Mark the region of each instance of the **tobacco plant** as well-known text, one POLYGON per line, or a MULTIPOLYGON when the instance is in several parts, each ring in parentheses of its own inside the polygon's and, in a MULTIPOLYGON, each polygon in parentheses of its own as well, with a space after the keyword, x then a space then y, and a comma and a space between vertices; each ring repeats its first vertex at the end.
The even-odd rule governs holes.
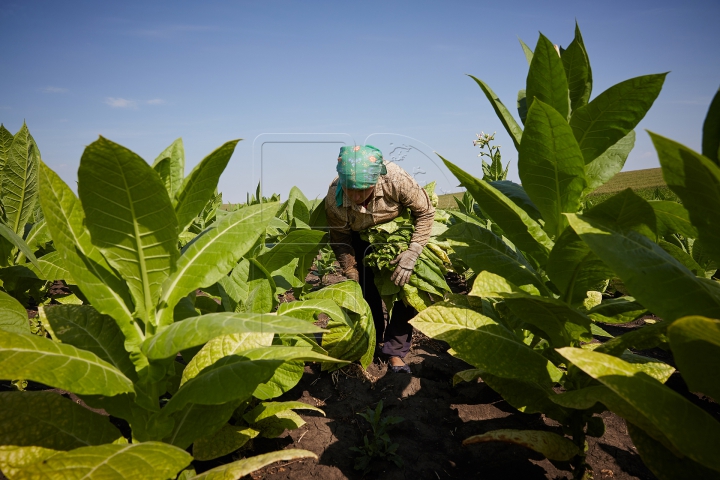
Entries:
MULTIPOLYGON (((358 361, 366 368, 372 360, 375 348, 375 335, 372 315, 356 282, 343 282, 318 290, 305 280, 319 251, 326 245, 327 234, 324 230, 324 203, 317 201, 309 201, 297 187, 293 187, 288 196, 251 249, 229 273, 204 290, 216 300, 203 296, 188 300, 188 304, 209 313, 220 312, 243 312, 264 313, 275 312, 309 321, 317 321, 321 313, 328 317, 327 331, 320 342, 316 336, 279 335, 273 342, 289 346, 300 345, 311 348, 316 352, 330 356, 341 361, 322 362, 323 370, 333 370, 341 367, 348 361, 358 361), (287 303, 280 300, 291 290, 298 301, 287 303)), ((303 373, 303 360, 289 362, 283 366, 283 381, 276 383, 272 396, 280 395, 297 384, 303 373)), ((189 358, 198 350, 191 350, 183 354, 189 358)))
POLYGON ((63 271, 58 253, 53 250, 50 237, 38 201, 38 171, 40 163, 40 151, 26 124, 13 136, 4 126, 0 125, 0 279, 4 290, 27 306, 30 296, 38 303, 42 303, 51 281, 61 277, 68 272, 63 271))
MULTIPOLYGON (((308 321, 278 313, 230 312, 205 313, 194 305, 195 292, 220 281, 259 240, 280 207, 276 202, 242 208, 215 222, 179 251, 179 236, 213 195, 219 178, 238 141, 227 142, 204 159, 174 192, 162 183, 177 176, 162 176, 135 153, 102 137, 84 150, 78 174, 78 198, 50 168, 40 163, 40 200, 50 234, 67 270, 91 305, 61 305, 44 308, 42 318, 53 339, 6 331, 0 336, 0 379, 23 378, 77 394, 86 403, 126 422, 131 431, 127 439, 106 418, 52 392, 18 392, 1 394, 0 467, 7 477, 67 478, 68 472, 105 472, 109 478, 171 478, 190 464, 192 457, 184 450, 199 440, 201 455, 206 458, 208 449, 201 447, 213 433, 223 430, 237 409, 251 401, 258 414, 244 417, 251 427, 259 422, 262 411, 271 409, 265 418, 278 418, 294 406, 275 408, 269 400, 283 382, 283 369, 290 362, 311 361, 339 362, 304 345, 272 345, 275 334, 310 334, 323 331, 308 321), (187 362, 177 362, 179 352, 187 362)), ((278 459, 314 455, 304 451, 290 451, 242 460, 192 478, 244 474, 278 459)), ((3 310, 19 315, 19 305, 5 302, 3 310)))
MULTIPOLYGON (((476 273, 469 297, 452 296, 420 313, 411 323, 426 334, 449 342, 455 354, 476 368, 457 374, 457 381, 480 377, 512 405, 525 413, 541 412, 560 423, 567 437, 550 432, 491 432, 468 439, 467 443, 502 440, 525 444, 554 460, 571 462, 575 479, 589 475, 585 455, 585 436, 602 436, 604 426, 594 402, 586 405, 555 404, 557 385, 571 393, 593 385, 593 378, 567 360, 560 352, 582 346, 596 336, 611 337, 593 321, 600 314, 605 321, 618 322, 643 313, 646 306, 628 297, 603 306, 601 293, 615 272, 592 251, 570 225, 572 214, 578 213, 585 196, 620 171, 634 142, 634 127, 643 118, 660 91, 665 74, 641 76, 619 83, 591 100, 592 73, 579 28, 569 48, 556 50, 551 42, 541 34, 534 52, 524 46, 530 66, 525 89, 519 93, 518 111, 524 130, 486 84, 473 77, 486 95, 519 151, 518 169, 523 186, 507 181, 485 182, 442 159, 476 201, 481 215, 455 215, 456 223, 443 235, 459 258, 476 273)), ((628 213, 628 206, 637 201, 629 190, 583 213, 585 217, 621 223, 657 240, 657 225, 649 226, 628 213)), ((664 382, 675 369, 666 364, 621 350, 617 354, 634 369, 664 382)), ((666 219, 682 214, 680 205, 668 212, 665 205, 648 206, 645 212, 666 219)))

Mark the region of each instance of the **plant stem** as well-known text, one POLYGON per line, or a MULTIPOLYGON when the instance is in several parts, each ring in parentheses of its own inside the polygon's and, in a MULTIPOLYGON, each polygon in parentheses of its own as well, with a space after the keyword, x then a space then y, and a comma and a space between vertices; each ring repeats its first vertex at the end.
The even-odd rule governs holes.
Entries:
POLYGON ((588 468, 586 461, 586 453, 585 449, 586 437, 585 432, 586 422, 584 421, 582 412, 576 411, 573 415, 571 422, 571 430, 573 443, 578 447, 580 453, 573 459, 571 463, 573 467, 573 480, 582 480, 593 479, 592 470, 588 468))

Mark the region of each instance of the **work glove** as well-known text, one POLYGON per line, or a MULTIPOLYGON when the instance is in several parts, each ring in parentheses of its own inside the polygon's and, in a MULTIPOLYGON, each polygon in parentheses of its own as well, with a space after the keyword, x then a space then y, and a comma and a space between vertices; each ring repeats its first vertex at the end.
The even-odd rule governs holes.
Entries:
POLYGON ((398 264, 390 279, 397 285, 401 287, 407 283, 413 271, 415 265, 422 251, 423 247, 419 244, 415 242, 412 242, 407 250, 400 253, 394 260, 389 263, 393 265, 398 264))

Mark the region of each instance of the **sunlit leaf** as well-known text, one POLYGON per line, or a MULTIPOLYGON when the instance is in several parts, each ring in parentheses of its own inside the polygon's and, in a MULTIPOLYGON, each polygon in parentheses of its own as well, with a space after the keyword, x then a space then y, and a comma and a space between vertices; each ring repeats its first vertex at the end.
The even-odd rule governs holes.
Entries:
POLYGON ((58 452, 38 462, 26 465, 19 469, 17 478, 42 478, 50 480, 65 480, 69 478, 101 478, 111 480, 123 480, 131 478, 141 478, 149 480, 165 480, 172 478, 192 461, 192 457, 186 452, 176 447, 159 442, 147 442, 121 445, 106 445, 83 447, 66 452, 58 452))
POLYGON ((36 381, 52 387, 59 388, 80 394, 97 394, 110 396, 134 391, 131 381, 113 366, 92 353, 72 346, 54 342, 46 338, 33 335, 22 335, 4 331, 0 338, 0 378, 9 380, 18 378, 36 381))
POLYGON ((227 215, 207 229, 192 242, 186 246, 181 257, 177 260, 177 268, 163 283, 158 312, 160 326, 172 324, 172 312, 178 301, 183 297, 199 288, 208 287, 224 277, 236 266, 238 261, 255 243, 277 211, 278 203, 267 203, 244 208, 227 215))
POLYGON ((299 458, 317 458, 316 454, 307 450, 291 449, 287 449, 268 453, 244 459, 214 468, 189 479, 192 480, 231 480, 245 476, 270 464, 280 461, 287 461, 299 458))
POLYGON ((2 171, 2 200, 8 225, 14 232, 20 235, 24 233, 25 224, 31 219, 38 194, 38 170, 40 159, 40 152, 25 123, 24 122, 22 128, 14 135, 6 161, 2 171))
POLYGON ((78 192, 86 217, 93 244, 99 247, 109 262, 127 283, 135 303, 136 310, 146 323, 154 323, 154 309, 161 292, 161 284, 174 269, 178 253, 177 247, 178 227, 169 196, 156 172, 141 158, 126 148, 101 137, 86 148, 81 159, 78 174, 78 192))
MULTIPOLYGON (((545 230, 552 238, 558 238, 567 224, 562 213, 575 213, 580 206, 580 199, 585 186, 584 162, 579 147, 565 118, 549 105, 538 98, 530 107, 525 127, 523 142, 519 150, 518 168, 523 187, 542 214, 545 222, 545 230)), ((553 49, 552 55, 557 56, 553 49)))
POLYGON ((539 100, 553 108, 563 119, 567 120, 570 112, 570 104, 568 82, 562 60, 549 39, 542 34, 540 34, 528 72, 526 92, 528 109, 531 110, 535 99, 539 100))

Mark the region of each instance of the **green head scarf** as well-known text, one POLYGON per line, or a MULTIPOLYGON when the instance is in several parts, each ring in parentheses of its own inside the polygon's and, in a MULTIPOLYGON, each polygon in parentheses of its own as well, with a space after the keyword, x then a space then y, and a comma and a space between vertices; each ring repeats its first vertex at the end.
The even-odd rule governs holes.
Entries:
POLYGON ((375 147, 370 145, 360 146, 342 146, 338 157, 337 170, 339 177, 336 193, 336 202, 337 206, 342 206, 343 198, 343 187, 353 189, 365 189, 374 186, 377 182, 380 175, 385 175, 387 170, 384 164, 381 151, 375 147))

